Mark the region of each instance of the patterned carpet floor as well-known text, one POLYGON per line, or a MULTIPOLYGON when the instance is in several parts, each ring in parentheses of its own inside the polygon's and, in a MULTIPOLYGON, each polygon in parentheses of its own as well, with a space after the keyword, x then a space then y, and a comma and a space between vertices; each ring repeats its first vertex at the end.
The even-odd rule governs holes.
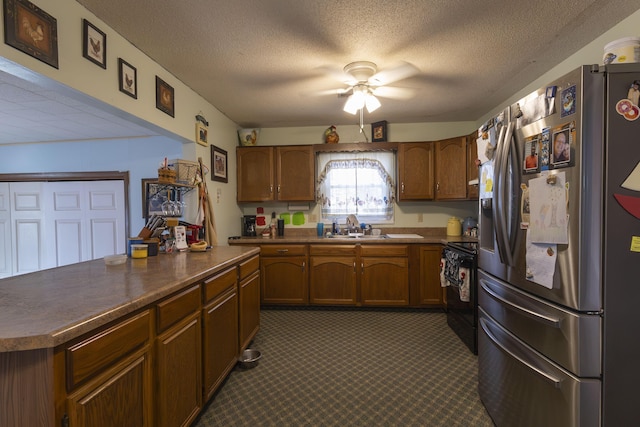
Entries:
POLYGON ((262 358, 255 368, 247 370, 236 368, 193 425, 197 427, 227 426, 494 426, 479 399, 477 391, 477 359, 448 327, 444 313, 412 310, 401 311, 381 310, 316 310, 266 309, 261 312, 261 328, 250 348, 261 350, 262 358))

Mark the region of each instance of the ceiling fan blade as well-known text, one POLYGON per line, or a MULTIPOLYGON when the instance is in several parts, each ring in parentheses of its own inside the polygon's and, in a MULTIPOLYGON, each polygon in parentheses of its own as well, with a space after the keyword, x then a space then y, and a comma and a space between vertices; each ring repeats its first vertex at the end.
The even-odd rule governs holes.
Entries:
POLYGON ((355 79, 351 74, 345 73, 343 69, 339 69, 334 67, 326 66, 321 66, 316 68, 328 76, 339 82, 343 83, 349 86, 352 86, 359 82, 355 79))
POLYGON ((371 85, 378 86, 386 85, 412 76, 417 74, 421 71, 417 67, 407 62, 402 62, 400 65, 380 71, 370 77, 368 81, 371 85))
POLYGON ((303 96, 308 96, 315 97, 331 95, 333 96, 344 97, 350 95, 352 92, 352 87, 348 87, 346 88, 338 88, 323 90, 311 91, 307 91, 302 93, 303 96))
POLYGON ((415 94, 415 90, 407 88, 393 87, 383 86, 372 89, 373 95, 386 98, 403 99, 411 99, 415 94))

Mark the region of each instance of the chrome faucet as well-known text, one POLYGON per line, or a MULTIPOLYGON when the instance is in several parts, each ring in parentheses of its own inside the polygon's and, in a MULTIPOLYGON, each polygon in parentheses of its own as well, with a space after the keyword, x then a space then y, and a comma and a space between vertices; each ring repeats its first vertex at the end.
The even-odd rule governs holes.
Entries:
POLYGON ((347 218, 346 220, 346 224, 349 231, 353 231, 359 227, 359 222, 357 218, 354 214, 350 214, 347 218))

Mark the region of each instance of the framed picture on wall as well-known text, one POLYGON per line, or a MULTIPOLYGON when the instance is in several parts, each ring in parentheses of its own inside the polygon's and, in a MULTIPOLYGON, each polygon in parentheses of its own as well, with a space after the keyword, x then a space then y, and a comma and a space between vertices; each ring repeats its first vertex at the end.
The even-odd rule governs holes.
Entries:
POLYGON ((121 58, 118 58, 118 66, 119 86, 119 90, 124 93, 136 99, 137 99, 137 69, 127 62, 121 58))
POLYGON ((4 23, 5 43, 53 67, 58 69, 58 53, 57 20, 53 17, 27 0, 4 0, 4 23))
POLYGON ((85 19, 83 19, 83 57, 84 57, 97 65, 105 69, 107 68, 106 59, 106 53, 107 45, 106 34, 95 26, 85 19))
POLYGON ((227 170, 228 172, 227 163, 227 151, 226 151, 215 146, 211 145, 211 163, 213 171, 212 176, 212 180, 227 183, 228 179, 227 170))
POLYGON ((174 88, 161 79, 160 77, 156 76, 156 107, 160 110, 164 112, 172 117, 175 117, 174 104, 174 88))
POLYGON ((387 142, 387 121, 380 121, 378 122, 372 123, 371 128, 371 136, 372 142, 387 142))
POLYGON ((206 146, 208 145, 208 127, 203 124, 197 121, 196 126, 196 142, 201 145, 206 146))
POLYGON ((167 189, 166 185, 159 184, 157 178, 141 179, 142 185, 142 217, 147 219, 153 215, 165 215, 163 205, 168 202, 180 200, 180 194, 175 189, 171 188, 167 189))

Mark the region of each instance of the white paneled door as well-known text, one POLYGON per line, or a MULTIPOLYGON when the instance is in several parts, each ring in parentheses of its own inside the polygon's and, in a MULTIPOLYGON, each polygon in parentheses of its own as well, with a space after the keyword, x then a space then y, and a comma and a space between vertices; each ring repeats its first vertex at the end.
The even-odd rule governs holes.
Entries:
POLYGON ((124 181, 118 180, 102 181, 19 182, 0 183, 0 228, 5 219, 11 225, 0 229, 0 233, 9 233, 11 245, 8 252, 5 244, 3 256, 4 263, 11 265, 11 271, 2 268, 2 260, 0 260, 0 277, 5 277, 90 260, 125 251, 125 218, 124 181), (2 194, 7 191, 6 184, 8 188, 10 209, 8 219, 2 209, 2 194))

